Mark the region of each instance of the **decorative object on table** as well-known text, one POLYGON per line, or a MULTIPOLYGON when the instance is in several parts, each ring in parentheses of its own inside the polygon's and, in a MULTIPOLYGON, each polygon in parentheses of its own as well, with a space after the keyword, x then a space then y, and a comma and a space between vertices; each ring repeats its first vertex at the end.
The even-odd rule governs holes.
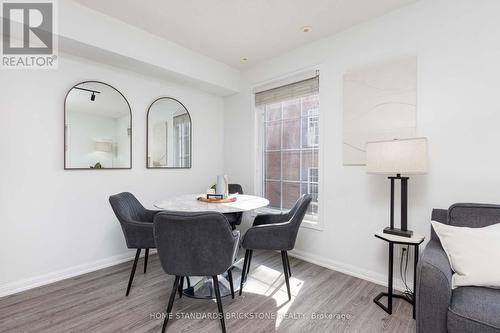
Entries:
POLYGON ((73 86, 66 95, 64 107, 64 170, 132 169, 132 138, 131 134, 132 122, 131 110, 128 102, 121 92, 108 84, 96 81, 86 81, 73 86))
POLYGON ((237 196, 233 196, 224 198, 222 195, 214 194, 207 194, 206 197, 201 196, 196 199, 200 201, 208 203, 227 203, 236 202, 237 200, 237 196))
POLYGON ((374 299, 373 301, 385 311, 389 314, 392 314, 392 304, 393 298, 403 299, 413 305, 413 317, 415 320, 416 314, 416 298, 415 298, 417 266, 419 254, 419 245, 424 241, 425 237, 414 233, 411 237, 404 237, 386 233, 385 230, 381 231, 375 233, 375 237, 387 242, 389 246, 389 256, 388 279, 388 291, 379 293, 374 299), (395 294, 393 288, 393 272, 394 250, 394 245, 396 244, 410 246, 414 246, 414 268, 413 291, 409 291, 402 294, 395 294), (383 297, 388 297, 387 306, 386 306, 379 301, 383 297))
POLYGON ((223 195, 223 197, 227 197, 228 193, 228 179, 226 175, 220 175, 218 176, 217 177, 216 190, 216 194, 221 195, 223 195))
POLYGON ((229 183, 228 176, 226 175, 224 175, 225 188, 224 192, 225 190, 225 195, 226 197, 229 196, 229 183))
POLYGON ((210 198, 217 199, 222 199, 225 197, 222 194, 208 193, 206 195, 207 200, 208 199, 212 199, 210 198))
POLYGON ((367 162, 367 172, 373 174, 388 174, 397 175, 388 177, 391 183, 390 216, 390 227, 384 228, 384 233, 407 237, 411 237, 413 231, 407 230, 407 196, 408 190, 407 186, 409 177, 403 177, 402 174, 407 175, 427 174, 428 167, 427 146, 427 138, 411 138, 413 139, 394 140, 386 141, 370 142, 366 144, 367 162), (401 181, 401 228, 394 228, 394 200, 395 180, 401 181))
POLYGON ((366 142, 383 140, 408 138, 416 136, 417 90, 417 56, 407 56, 360 68, 347 72, 343 78, 343 165, 366 165, 366 159, 365 146, 366 142))
MULTIPOLYGON (((452 289, 453 271, 445 251, 440 240, 432 226, 430 232, 431 238, 424 249, 417 266, 416 311, 416 333, 480 332, 500 333, 500 290, 496 288, 480 287, 471 286, 452 289)), ((432 209, 432 220, 451 226, 475 229, 500 224, 500 205, 471 203, 459 203, 451 206, 447 209, 432 209)), ((491 255, 487 255, 491 266, 499 264, 491 255)))

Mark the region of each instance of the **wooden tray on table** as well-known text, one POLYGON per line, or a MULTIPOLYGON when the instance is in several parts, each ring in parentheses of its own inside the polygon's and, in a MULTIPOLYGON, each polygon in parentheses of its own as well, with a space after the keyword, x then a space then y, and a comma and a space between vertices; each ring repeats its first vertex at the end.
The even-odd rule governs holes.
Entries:
POLYGON ((235 202, 237 199, 237 197, 232 197, 220 199, 221 198, 209 198, 201 196, 196 199, 199 201, 207 203, 228 203, 235 202))

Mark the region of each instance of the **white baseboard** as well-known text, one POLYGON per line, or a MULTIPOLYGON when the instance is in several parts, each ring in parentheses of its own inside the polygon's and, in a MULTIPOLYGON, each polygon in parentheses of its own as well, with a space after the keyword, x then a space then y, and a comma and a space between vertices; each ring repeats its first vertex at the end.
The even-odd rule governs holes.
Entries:
MULTIPOLYGON (((50 284, 59 281, 81 275, 119 264, 128 261, 133 260, 135 256, 129 253, 122 254, 79 265, 53 272, 34 277, 13 282, 2 285, 0 285, 0 297, 2 297, 14 294, 34 288, 50 284)), ((156 253, 156 249, 150 249, 150 255, 156 253)), ((143 257, 144 253, 140 256, 143 257)))
MULTIPOLYGON (((334 261, 330 259, 303 251, 295 249, 289 252, 289 255, 298 259, 336 271, 362 279, 380 285, 387 287, 387 276, 382 274, 376 273, 372 271, 366 270, 350 265, 334 261)), ((402 280, 394 277, 393 283, 394 289, 400 291, 404 291, 405 289, 402 280)))
MULTIPOLYGON (((109 267, 131 260, 135 257, 130 253, 122 254, 106 258, 93 262, 80 265, 42 275, 5 284, 0 286, 0 297, 3 297, 52 283, 109 267)), ((290 256, 333 270, 362 279, 387 287, 387 278, 385 275, 366 270, 350 265, 334 261, 330 259, 303 251, 297 250, 289 251, 290 256)), ((400 279, 394 278, 394 288, 400 291, 404 290, 403 284, 400 279)), ((150 254, 156 253, 156 249, 151 249, 150 254)))

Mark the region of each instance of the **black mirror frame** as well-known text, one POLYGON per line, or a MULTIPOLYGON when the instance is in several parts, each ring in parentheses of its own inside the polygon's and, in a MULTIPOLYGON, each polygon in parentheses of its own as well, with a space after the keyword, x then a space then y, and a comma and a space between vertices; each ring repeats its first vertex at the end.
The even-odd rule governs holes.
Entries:
POLYGON ((63 136, 64 138, 63 155, 64 170, 128 170, 132 169, 132 163, 133 159, 132 156, 133 151, 132 146, 133 142, 132 111, 129 103, 125 96, 117 89, 111 85, 101 81, 93 80, 86 80, 78 83, 72 86, 68 91, 65 96, 64 103, 64 131, 63 136), (67 144, 66 140, 67 136, 66 111, 66 106, 67 98, 70 92, 75 88, 80 85, 87 83, 97 83, 105 85, 113 89, 119 93, 123 98, 126 102, 129 110, 130 118, 130 122, 129 126, 130 130, 130 167, 103 168, 71 168, 66 165, 66 148, 67 144))
POLYGON ((146 158, 145 160, 147 169, 160 169, 158 170, 167 169, 192 169, 192 157, 193 153, 192 146, 192 125, 193 125, 191 116, 189 111, 185 105, 177 99, 172 97, 159 97, 154 100, 149 106, 147 111, 146 126, 146 158), (186 111, 188 115, 190 122, 190 133, 189 131, 190 139, 190 150, 189 163, 189 167, 155 167, 149 166, 148 160, 149 150, 149 116, 152 106, 158 101, 163 99, 169 99, 175 101, 181 105, 186 111))

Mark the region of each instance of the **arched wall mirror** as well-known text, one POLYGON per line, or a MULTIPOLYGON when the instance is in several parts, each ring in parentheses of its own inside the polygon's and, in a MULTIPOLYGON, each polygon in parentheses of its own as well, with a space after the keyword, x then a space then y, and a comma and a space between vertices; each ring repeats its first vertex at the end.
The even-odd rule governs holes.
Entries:
POLYGON ((130 169, 132 165, 132 119, 130 106, 127 100, 117 89, 105 83, 96 81, 86 81, 78 84, 71 88, 65 97, 64 128, 64 146, 65 154, 64 165, 65 169, 130 169))
POLYGON ((191 118, 189 112, 183 104, 174 98, 166 97, 162 97, 155 100, 149 107, 147 117, 147 158, 146 162, 147 168, 191 168, 191 140, 191 118))

